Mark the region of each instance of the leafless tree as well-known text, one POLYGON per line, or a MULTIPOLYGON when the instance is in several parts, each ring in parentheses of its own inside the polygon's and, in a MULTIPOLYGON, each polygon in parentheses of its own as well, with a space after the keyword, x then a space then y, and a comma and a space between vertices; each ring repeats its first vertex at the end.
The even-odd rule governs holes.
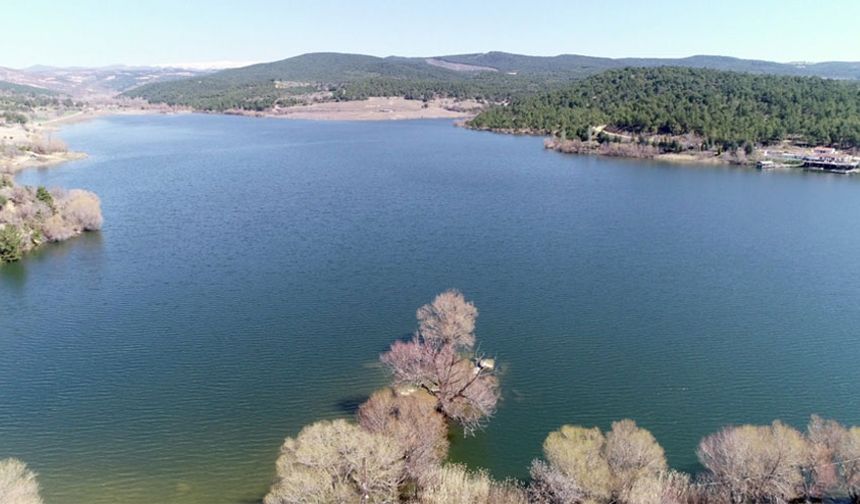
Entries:
POLYGON ((688 475, 674 471, 666 471, 653 476, 638 478, 634 483, 624 499, 627 504, 688 504, 696 497, 688 475))
POLYGON ((606 436, 598 429, 567 425, 549 435, 544 443, 544 454, 552 472, 537 464, 533 464, 532 469, 548 480, 554 482, 554 486, 560 487, 559 473, 568 479, 567 487, 562 487, 568 497, 557 498, 557 502, 568 502, 575 493, 570 488, 578 488, 585 501, 630 503, 643 502, 652 495, 665 493, 669 495, 677 489, 668 485, 677 483, 677 478, 667 479, 667 466, 663 450, 650 432, 637 426, 633 420, 624 420, 614 423, 606 436))
POLYGON ((611 497, 612 487, 612 474, 605 455, 606 439, 602 432, 597 428, 586 428, 578 426, 566 425, 558 430, 550 433, 544 442, 543 449, 544 455, 550 466, 565 475, 571 482, 582 490, 588 500, 597 501, 607 501, 611 497))
POLYGON ((708 471, 713 486, 724 492, 724 500, 733 504, 755 503, 784 504, 802 495, 804 478, 800 468, 803 461, 807 458, 809 449, 807 441, 798 431, 779 422, 775 422, 769 426, 744 426, 727 428, 702 440, 698 450, 698 458, 708 471))
POLYGON ((499 399, 498 381, 495 375, 495 365, 491 359, 482 359, 476 354, 474 328, 478 310, 457 291, 449 290, 437 296, 431 304, 423 306, 416 312, 420 327, 410 341, 396 341, 380 359, 393 373, 395 385, 413 385, 424 389, 437 399, 439 410, 447 417, 462 425, 467 434, 481 427, 484 421, 494 413, 499 399))
POLYGON ((407 395, 399 394, 392 389, 388 388, 375 392, 359 409, 357 415, 359 424, 369 432, 385 435, 396 440, 405 451, 405 470, 409 478, 418 485, 423 484, 426 476, 442 463, 448 452, 447 423, 442 414, 437 411, 435 398, 425 391, 418 390, 407 395))
POLYGON ((26 464, 16 459, 8 458, 10 459, 0 460, 0 503, 7 504, 42 504, 42 500, 39 494, 39 486, 36 478, 36 474, 27 468, 26 464))
POLYGON ((525 491, 514 483, 509 481, 501 482, 495 481, 484 471, 471 471, 460 465, 453 464, 439 467, 430 475, 429 484, 423 488, 419 495, 418 504, 527 504, 527 496, 525 491))
POLYGON ((814 499, 818 500, 836 491, 840 485, 839 468, 837 461, 837 454, 847 434, 846 428, 834 420, 826 420, 813 414, 807 427, 806 435, 808 442, 807 458, 801 467, 804 478, 804 494, 807 499, 814 499))
POLYGON ((530 470, 531 481, 528 488, 528 498, 531 504, 577 504, 583 502, 586 497, 586 493, 575 481, 556 467, 552 466, 541 460, 533 460, 530 470))
POLYGON ((860 504, 860 427, 851 427, 846 433, 836 452, 836 459, 839 464, 839 471, 846 490, 855 504, 860 504))
POLYGON ((311 502, 327 503, 332 502, 389 503, 398 501, 398 488, 404 473, 404 451, 396 440, 383 435, 371 433, 344 420, 317 422, 304 428, 296 438, 286 438, 276 465, 277 477, 265 499, 263 504, 301 504, 311 502))
POLYGON ((655 479, 668 470, 664 451, 650 432, 637 426, 633 420, 626 419, 613 423, 610 431, 606 437, 606 457, 613 480, 613 494, 623 501, 630 502, 628 496, 637 482, 647 479, 655 479))

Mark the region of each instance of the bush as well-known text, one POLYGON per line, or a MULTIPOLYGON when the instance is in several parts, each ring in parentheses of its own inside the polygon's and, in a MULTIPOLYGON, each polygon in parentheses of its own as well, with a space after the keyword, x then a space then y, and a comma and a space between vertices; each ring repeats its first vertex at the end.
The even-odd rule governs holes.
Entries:
MULTIPOLYGON (((543 496, 543 502, 568 502, 572 495, 581 494, 585 500, 601 502, 634 502, 636 494, 655 493, 659 488, 658 481, 668 470, 663 450, 649 431, 639 428, 631 419, 612 423, 612 428, 606 436, 598 429, 567 425, 547 437, 543 447, 548 467, 538 462, 532 464, 533 479, 536 475, 536 485, 532 493, 543 496)), ((647 502, 646 498, 639 498, 639 502, 647 502)))
POLYGON ((88 191, 75 189, 70 191, 64 199, 62 212, 65 219, 81 230, 88 231, 99 230, 103 222, 99 198, 93 193, 88 191))
POLYGON ((0 460, 0 503, 7 504, 42 504, 42 500, 39 494, 39 486, 36 478, 36 474, 29 470, 25 464, 19 460, 10 458, 11 459, 0 460))
POLYGON ((52 196, 48 190, 43 186, 38 186, 36 193, 36 198, 40 201, 53 208, 54 201, 52 196))
POLYGON ((304 428, 296 438, 287 438, 276 464, 277 478, 264 500, 264 504, 298 504, 312 502, 327 503, 336 502, 388 503, 398 499, 398 487, 404 476, 404 451, 395 440, 380 435, 367 432, 358 426, 343 420, 317 422, 304 428))
POLYGON ((800 463, 808 456, 808 443, 800 432, 777 421, 769 426, 744 426, 727 428, 702 440, 698 450, 699 460, 706 469, 711 483, 721 489, 726 502, 753 502, 786 503, 802 495, 804 479, 800 463))
POLYGON ((23 251, 23 237, 21 232, 18 228, 6 223, 0 231, 0 264, 4 263, 13 262, 21 259, 23 251))
POLYGON ((419 496, 418 504, 447 504, 451 503, 488 504, 524 504, 528 503, 526 492, 516 484, 509 482, 499 482, 492 480, 485 471, 470 471, 461 465, 452 464, 436 469, 429 477, 432 483, 424 488, 419 496))
POLYGON ((397 441, 405 451, 406 473, 411 480, 419 484, 423 482, 425 476, 442 463, 448 453, 447 423, 443 415, 436 410, 436 399, 424 390, 417 390, 407 395, 401 395, 389 388, 375 392, 360 408, 357 414, 359 424, 369 432, 385 435, 397 441))

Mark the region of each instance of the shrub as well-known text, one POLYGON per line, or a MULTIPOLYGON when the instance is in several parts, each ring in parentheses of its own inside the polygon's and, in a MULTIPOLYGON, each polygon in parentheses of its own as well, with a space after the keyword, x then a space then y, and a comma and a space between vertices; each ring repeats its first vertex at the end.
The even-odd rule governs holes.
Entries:
POLYGON ((436 411, 436 399, 424 390, 417 390, 407 395, 398 394, 393 389, 387 388, 376 392, 359 408, 357 415, 359 424, 369 432, 385 435, 397 441, 405 451, 405 469, 408 476, 412 481, 421 484, 427 474, 440 465, 448 452, 447 423, 443 415, 436 411))
POLYGON ((840 473, 842 479, 844 483, 846 492, 850 495, 855 502, 860 502, 860 427, 853 427, 847 431, 839 447, 836 451, 836 458, 839 463, 840 473))
POLYGON ((808 442, 798 431, 777 421, 769 426, 744 426, 727 428, 702 440, 698 450, 699 460, 708 471, 709 481, 723 492, 722 497, 725 501, 737 504, 751 502, 786 503, 801 495, 804 479, 798 461, 804 461, 808 453, 808 442))
POLYGON ((461 465, 451 464, 436 469, 429 477, 432 482, 421 491, 418 499, 419 504, 447 504, 451 503, 488 504, 527 504, 527 493, 517 485, 511 482, 499 482, 492 480, 485 471, 470 471, 461 465))
POLYGON ((548 435, 543 447, 545 457, 550 465, 545 466, 538 462, 532 465, 533 478, 537 475, 537 483, 532 492, 537 495, 543 495, 543 502, 569 502, 572 497, 580 493, 582 499, 593 501, 631 502, 648 500, 643 496, 661 491, 660 480, 667 473, 667 466, 663 450, 649 431, 639 428, 631 419, 612 423, 612 428, 606 436, 598 429, 567 425, 548 435))
POLYGON ((39 494, 39 486, 36 478, 36 474, 29 470, 25 464, 19 460, 10 458, 11 459, 0 460, 0 503, 9 504, 42 504, 42 500, 39 494))
POLYGON ((296 438, 286 438, 276 465, 277 478, 264 500, 265 504, 297 504, 311 502, 345 502, 384 503, 396 501, 398 496, 398 487, 403 478, 404 468, 404 451, 396 441, 382 435, 370 433, 344 420, 319 421, 304 428, 296 438))
POLYGON ((93 193, 88 191, 75 189, 70 191, 64 196, 63 205, 61 211, 65 219, 78 229, 88 231, 97 230, 101 228, 103 221, 100 205, 100 199, 93 193))
POLYGON ((529 503, 538 504, 572 504, 582 502, 586 497, 586 493, 575 481, 556 467, 552 466, 541 460, 533 460, 530 470, 531 481, 528 490, 529 503))
POLYGON ((634 486, 643 480, 655 479, 668 470, 664 450, 649 431, 639 428, 634 421, 628 419, 613 423, 611 431, 606 435, 606 458, 613 477, 613 493, 618 496, 624 501, 631 501, 628 497, 634 486))
POLYGON ((48 206, 53 208, 54 201, 52 196, 44 186, 38 186, 36 193, 36 198, 48 206))
POLYGON ((544 455, 551 467, 558 470, 574 484, 581 489, 584 495, 593 500, 608 500, 611 495, 612 479, 610 468, 605 456, 606 439, 598 428, 586 428, 577 426, 567 425, 557 431, 550 433, 543 444, 544 455))
POLYGON ((688 504, 696 495, 688 475, 673 471, 667 471, 655 476, 637 479, 623 501, 629 504, 688 504))
POLYGON ((21 231, 16 227, 6 223, 0 231, 0 264, 16 261, 21 259, 23 251, 23 237, 21 231))

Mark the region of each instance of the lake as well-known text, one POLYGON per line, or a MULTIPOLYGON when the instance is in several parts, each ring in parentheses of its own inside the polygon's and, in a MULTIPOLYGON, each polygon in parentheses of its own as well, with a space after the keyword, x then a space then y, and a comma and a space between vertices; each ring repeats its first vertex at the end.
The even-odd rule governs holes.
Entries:
POLYGON ((376 359, 391 341, 415 330, 415 310, 445 288, 457 287, 480 308, 477 331, 481 349, 497 358, 502 368, 503 402, 487 429, 471 439, 454 441, 452 457, 500 476, 525 476, 547 433, 566 422, 608 428, 614 419, 631 418, 654 433, 674 467, 695 472, 697 440, 727 424, 783 419, 801 428, 812 413, 860 425, 860 178, 568 156, 543 150, 541 139, 465 131, 446 121, 375 122, 312 122, 203 115, 110 117, 68 127, 61 134, 73 149, 90 153, 89 159, 19 175, 21 183, 87 188, 102 197, 104 230, 44 249, 0 270, 0 457, 19 456, 38 472, 47 504, 254 503, 267 491, 281 441, 313 420, 351 415, 358 403, 387 380, 376 359))

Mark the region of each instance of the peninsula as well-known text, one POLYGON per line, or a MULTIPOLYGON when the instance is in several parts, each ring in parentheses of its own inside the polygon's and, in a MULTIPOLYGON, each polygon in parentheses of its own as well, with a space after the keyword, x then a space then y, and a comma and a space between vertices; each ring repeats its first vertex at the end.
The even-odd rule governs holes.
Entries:
POLYGON ((710 163, 789 165, 794 161, 819 169, 830 166, 842 172, 857 168, 860 143, 860 83, 817 78, 760 75, 703 69, 662 67, 613 70, 582 80, 563 89, 521 98, 510 103, 493 106, 467 123, 470 128, 508 133, 547 135, 546 147, 559 152, 710 163), (812 146, 826 146, 827 156, 811 152, 812 146))

